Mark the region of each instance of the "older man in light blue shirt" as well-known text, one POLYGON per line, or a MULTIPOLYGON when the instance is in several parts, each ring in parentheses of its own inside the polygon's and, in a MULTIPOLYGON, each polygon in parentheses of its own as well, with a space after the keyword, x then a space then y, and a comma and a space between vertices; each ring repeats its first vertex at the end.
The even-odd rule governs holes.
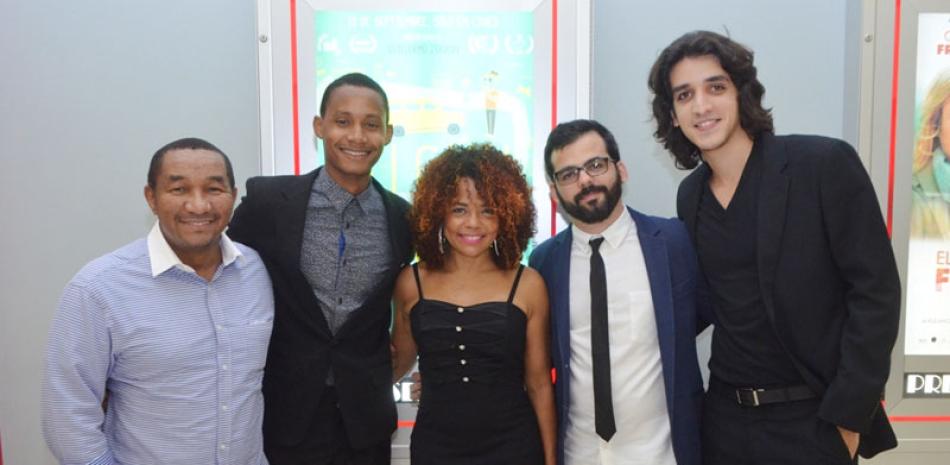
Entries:
POLYGON ((42 393, 43 429, 50 448, 62 464, 267 464, 263 453, 261 426, 263 410, 261 383, 273 318, 272 286, 258 253, 224 236, 237 193, 230 163, 221 150, 201 139, 182 139, 164 146, 153 157, 144 194, 158 220, 149 235, 85 265, 66 287, 49 335, 46 372, 42 393))

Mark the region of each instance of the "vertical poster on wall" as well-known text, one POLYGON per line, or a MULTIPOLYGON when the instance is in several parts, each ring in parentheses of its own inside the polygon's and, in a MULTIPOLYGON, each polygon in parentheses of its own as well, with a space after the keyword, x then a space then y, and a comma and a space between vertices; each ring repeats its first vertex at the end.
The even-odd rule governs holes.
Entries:
POLYGON ((917 61, 915 92, 915 136, 905 163, 912 163, 912 192, 906 298, 905 355, 950 355, 950 157, 950 59, 950 13, 921 13, 918 18, 917 61))
MULTIPOLYGON (((376 78, 387 91, 394 134, 392 141, 373 170, 374 177, 396 193, 409 198, 413 183, 422 166, 450 145, 477 142, 490 143, 517 159, 525 168, 532 167, 535 149, 533 140, 534 57, 533 14, 529 11, 472 12, 318 11, 314 14, 315 52, 315 95, 319 97, 331 81, 348 72, 360 71, 376 78)), ((323 164, 321 150, 316 164, 323 164)), ((530 184, 531 170, 527 170, 530 184)))

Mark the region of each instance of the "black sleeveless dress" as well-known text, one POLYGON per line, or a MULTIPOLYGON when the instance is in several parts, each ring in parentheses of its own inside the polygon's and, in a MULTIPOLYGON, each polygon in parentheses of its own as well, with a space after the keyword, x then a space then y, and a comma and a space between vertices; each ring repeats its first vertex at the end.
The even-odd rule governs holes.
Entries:
POLYGON ((543 465, 543 455, 537 419, 524 387, 524 364, 526 315, 511 303, 524 266, 519 268, 507 302, 487 302, 465 307, 443 301, 425 299, 421 287, 417 265, 413 265, 420 300, 410 311, 411 330, 419 352, 419 367, 422 379, 422 395, 415 425, 411 438, 411 465, 543 465))

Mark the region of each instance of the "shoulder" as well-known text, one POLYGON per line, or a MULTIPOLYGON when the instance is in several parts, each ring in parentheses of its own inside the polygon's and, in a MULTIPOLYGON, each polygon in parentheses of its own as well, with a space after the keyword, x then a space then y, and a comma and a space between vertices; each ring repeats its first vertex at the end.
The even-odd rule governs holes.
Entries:
POLYGON ((129 274, 148 268, 149 263, 147 243, 145 238, 140 238, 118 249, 90 261, 79 270, 70 282, 70 286, 83 287, 88 287, 100 282, 113 280, 116 275, 129 274))
POLYGON ((245 266, 250 269, 257 269, 264 270, 265 268, 263 261, 259 253, 254 249, 238 241, 232 241, 236 248, 240 251, 244 258, 245 266))
POLYGON ((522 272, 518 288, 518 292, 525 300, 529 308, 529 314, 533 314, 538 311, 546 311, 548 304, 548 297, 546 285, 540 273, 534 269, 526 266, 522 272))
POLYGON ((277 194, 283 188, 288 185, 304 182, 305 176, 283 175, 277 176, 257 176, 246 179, 246 191, 245 195, 249 197, 254 196, 270 197, 277 194))
POLYGON ((636 223, 638 230, 657 230, 665 237, 680 240, 688 240, 688 235, 685 225, 680 219, 663 217, 644 214, 628 207, 628 210, 636 223))
POLYGON ((377 181, 373 178, 373 184, 383 198, 386 204, 392 208, 395 208, 397 211, 404 212, 409 210, 410 206, 409 202, 397 194, 385 188, 377 181))
POLYGON ((563 230, 553 237, 547 239, 534 248, 529 258, 529 266, 535 269, 538 270, 545 266, 545 263, 552 253, 556 246, 566 240, 570 227, 563 230))
POLYGON ((397 277, 393 293, 393 299, 398 303, 406 304, 414 302, 419 299, 417 283, 414 275, 413 266, 404 266, 397 277))
POLYGON ((857 157, 855 149, 846 141, 839 139, 825 136, 792 134, 793 135, 772 136, 766 140, 770 147, 772 146, 784 148, 790 161, 802 163, 815 162, 822 162, 830 158, 857 157))
POLYGON ((540 273, 529 266, 525 266, 522 272, 522 275, 520 279, 520 286, 526 288, 526 289, 546 291, 546 285, 540 273))

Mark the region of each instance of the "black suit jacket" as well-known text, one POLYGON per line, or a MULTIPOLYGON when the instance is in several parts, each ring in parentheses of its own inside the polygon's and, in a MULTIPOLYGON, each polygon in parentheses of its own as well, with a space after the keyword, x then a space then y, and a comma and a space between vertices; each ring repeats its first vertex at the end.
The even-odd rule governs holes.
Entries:
MULTIPOLYGON (((264 424, 264 440, 271 444, 294 445, 302 441, 324 390, 328 372, 332 366, 339 404, 347 434, 352 447, 363 448, 389 439, 396 426, 396 415, 391 382, 392 373, 389 335, 392 290, 398 270, 378 286, 375 296, 349 317, 335 335, 331 333, 311 287, 300 268, 300 255, 308 198, 319 169, 300 176, 255 177, 248 180, 246 195, 235 212, 228 231, 230 237, 255 249, 261 255, 270 274, 275 294, 275 317, 263 382, 265 407, 264 424)), ((381 193, 387 214, 391 250, 402 267, 409 262, 412 256, 407 218, 408 203, 373 180, 373 186, 381 193)))
MULTIPOLYGON (((815 136, 786 136, 762 135, 754 143, 763 145, 763 171, 757 209, 756 236, 747 239, 756 243, 759 280, 765 309, 781 344, 792 357, 804 381, 822 397, 818 413, 820 419, 863 433, 859 451, 864 458, 896 446, 896 439, 881 405, 881 396, 890 368, 890 354, 898 332, 901 286, 891 245, 870 179, 852 147, 841 140, 815 136)), ((681 182, 677 201, 678 212, 695 242, 696 218, 701 192, 712 171, 703 163, 681 182)))

